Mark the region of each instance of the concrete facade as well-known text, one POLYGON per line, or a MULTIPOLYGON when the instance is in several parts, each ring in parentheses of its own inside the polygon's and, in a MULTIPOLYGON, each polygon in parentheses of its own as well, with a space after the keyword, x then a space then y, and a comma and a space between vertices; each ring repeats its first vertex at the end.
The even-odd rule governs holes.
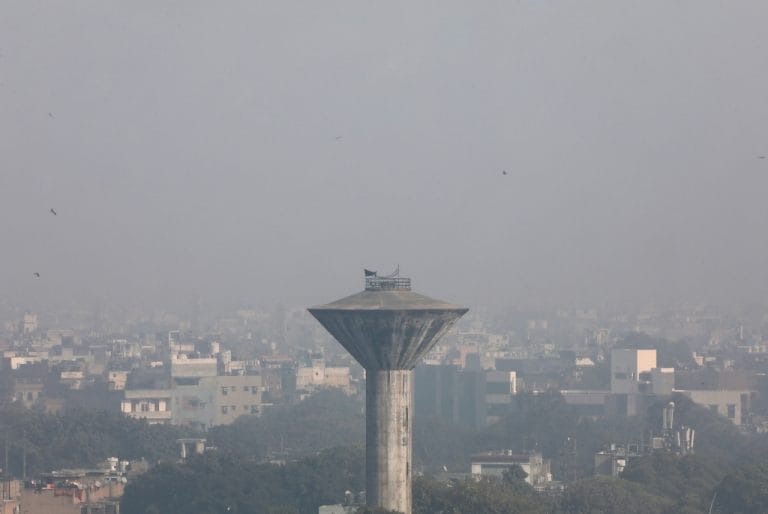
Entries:
POLYGON ((197 378, 193 384, 176 386, 168 389, 125 390, 120 410, 125 414, 136 419, 145 419, 150 423, 167 423, 189 426, 205 430, 213 426, 230 424, 241 415, 257 415, 261 413, 263 387, 260 375, 226 375, 197 378))
POLYGON ((611 352, 611 392, 618 394, 635 394, 640 392, 640 377, 641 373, 649 372, 658 365, 656 363, 657 358, 655 349, 613 349, 611 352))
POLYGON ((380 370, 367 373, 366 388, 366 468, 376 473, 366 473, 366 487, 368 504, 405 513, 411 513, 412 497, 411 485, 412 471, 412 413, 413 395, 411 370, 380 370))
POLYGON ((678 390, 677 392, 687 396, 696 403, 707 407, 714 412, 727 418, 737 426, 746 422, 746 418, 750 409, 751 391, 729 390, 723 390, 719 391, 711 390, 678 390))

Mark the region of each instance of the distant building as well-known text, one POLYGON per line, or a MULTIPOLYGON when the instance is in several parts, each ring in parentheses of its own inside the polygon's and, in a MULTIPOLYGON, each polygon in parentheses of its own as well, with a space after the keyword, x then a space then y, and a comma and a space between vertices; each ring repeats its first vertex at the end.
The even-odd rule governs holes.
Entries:
POLYGON ((38 318, 37 314, 29 313, 24 313, 22 321, 21 332, 24 334, 30 334, 38 330, 38 318))
POLYGON ((639 458, 645 454, 642 448, 638 445, 618 445, 612 444, 606 449, 595 454, 594 458, 595 474, 597 475, 608 476, 618 478, 621 473, 631 461, 639 458))
POLYGON ((615 394, 634 394, 642 392, 641 387, 641 374, 648 372, 657 367, 657 358, 655 349, 613 349, 611 352, 611 392, 615 394))
POLYGON ((20 513, 27 514, 119 514, 119 501, 123 494, 125 482, 123 477, 108 472, 98 473, 90 471, 67 471, 47 474, 37 478, 21 490, 20 503, 20 513))
POLYGON ((129 372, 127 371, 112 370, 107 373, 108 390, 113 391, 121 391, 125 389, 127 383, 129 372))
POLYGON ((151 423, 166 423, 189 426, 204 429, 219 425, 229 424, 242 415, 260 415, 262 406, 262 383, 260 375, 235 375, 193 376, 195 368, 202 374, 208 373, 205 364, 197 369, 193 366, 184 367, 183 376, 178 376, 171 388, 153 389, 125 390, 120 410, 126 415, 139 419, 145 419, 151 423))
POLYGON ((296 371, 296 389, 310 392, 323 387, 330 387, 339 388, 348 394, 352 393, 350 367, 327 367, 324 357, 317 355, 313 355, 309 366, 301 366, 296 371))
POLYGON ((414 375, 414 416, 438 418, 445 422, 472 428, 478 428, 486 424, 486 392, 485 371, 460 370, 455 365, 423 365, 416 367, 414 375))
POLYGON ((485 372, 485 400, 487 412, 486 423, 489 424, 496 422, 504 415, 509 412, 512 401, 517 392, 517 377, 515 371, 501 371, 489 370, 485 372))
POLYGON ((514 454, 510 451, 496 454, 485 454, 473 455, 471 458, 471 472, 474 477, 487 476, 492 476, 501 477, 512 465, 519 465, 527 475, 525 481, 534 487, 543 486, 552 480, 551 472, 550 468, 551 464, 549 459, 544 459, 540 453, 536 452, 526 455, 514 454))
POLYGON ((171 409, 173 396, 170 389, 142 389, 130 390, 126 389, 124 393, 124 398, 121 403, 121 412, 130 417, 138 419, 146 419, 150 424, 169 423, 172 421, 172 414, 171 409))
POLYGON ((712 411, 727 418, 736 425, 741 425, 747 423, 747 416, 750 411, 752 391, 726 390, 678 390, 677 392, 686 396, 696 403, 707 407, 712 411))
POLYGON ((0 478, 0 514, 21 514, 21 508, 20 503, 21 499, 21 490, 22 486, 20 481, 2 478, 0 478))

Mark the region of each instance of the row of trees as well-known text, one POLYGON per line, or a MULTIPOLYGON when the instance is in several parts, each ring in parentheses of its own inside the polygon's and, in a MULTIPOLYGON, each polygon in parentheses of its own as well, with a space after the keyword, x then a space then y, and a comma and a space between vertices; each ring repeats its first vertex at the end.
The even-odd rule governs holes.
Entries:
POLYGON ((338 503, 349 489, 356 491, 364 489, 363 449, 356 446, 325 450, 314 456, 283 465, 261 463, 221 450, 190 458, 186 463, 167 463, 159 465, 129 484, 121 501, 121 512, 132 514, 184 512, 202 514, 237 513, 298 514, 316 514, 319 505, 338 503))
POLYGON ((112 412, 77 409, 58 414, 49 414, 9 404, 0 406, 0 442, 4 455, 6 444, 8 451, 8 474, 19 477, 25 470, 29 476, 54 469, 94 466, 108 457, 113 456, 128 460, 146 459, 151 462, 167 459, 177 458, 179 451, 176 442, 177 438, 192 435, 188 430, 170 426, 151 425, 142 420, 134 420, 112 412))

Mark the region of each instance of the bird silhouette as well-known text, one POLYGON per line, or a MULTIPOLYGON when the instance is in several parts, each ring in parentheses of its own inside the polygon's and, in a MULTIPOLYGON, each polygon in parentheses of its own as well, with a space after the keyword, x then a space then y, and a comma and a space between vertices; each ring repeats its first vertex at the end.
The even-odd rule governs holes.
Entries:
POLYGON ((502 173, 502 175, 507 175, 507 171, 505 170, 503 170, 502 173))
POLYGON ((36 272, 34 272, 33 275, 34 277, 38 278, 40 277, 40 273, 36 272))
POLYGON ((57 215, 57 212, 52 208, 50 208, 50 209, 49 213, 50 211, 53 215, 57 215))
POLYGON ((764 155, 757 157, 760 159, 766 159, 766 156, 764 155))

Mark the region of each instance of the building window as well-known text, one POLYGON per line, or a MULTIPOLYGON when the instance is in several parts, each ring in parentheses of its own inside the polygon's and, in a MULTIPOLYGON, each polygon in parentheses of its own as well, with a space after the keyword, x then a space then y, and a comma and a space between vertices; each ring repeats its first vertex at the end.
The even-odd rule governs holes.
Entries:
POLYGON ((252 394, 254 395, 258 394, 258 388, 255 386, 253 386, 251 390, 252 394))
POLYGON ((618 372, 614 373, 614 378, 618 380, 625 380, 628 378, 628 374, 623 372, 618 372))
POLYGON ((234 392, 236 391, 236 385, 235 387, 234 385, 230 387, 231 391, 234 392))
POLYGON ((709 404, 708 406, 711 411, 715 413, 718 413, 719 409, 718 410, 718 405, 714 404, 709 404))
POLYGON ((237 406, 233 405, 232 404, 231 409, 233 412, 236 411, 236 407, 237 406))
POLYGON ((228 407, 226 406, 222 406, 221 409, 221 413, 223 414, 227 414, 228 412, 228 407))
POLYGON ((727 417, 731 419, 735 419, 736 415, 736 405, 734 404, 728 404, 727 407, 727 417))
POLYGON ((221 390, 222 395, 227 395, 228 393, 228 388, 226 387, 222 387, 221 390))
POLYGON ((248 392, 249 390, 249 386, 244 386, 243 389, 244 392, 248 392))

